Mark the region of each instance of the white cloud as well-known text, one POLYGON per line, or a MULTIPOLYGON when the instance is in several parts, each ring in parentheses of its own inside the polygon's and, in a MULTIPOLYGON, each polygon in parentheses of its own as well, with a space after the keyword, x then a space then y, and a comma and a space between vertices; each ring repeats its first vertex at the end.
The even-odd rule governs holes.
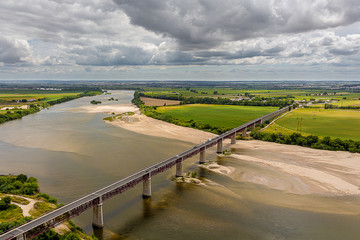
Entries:
MULTIPOLYGON (((360 51, 359 18, 360 6, 355 0, 296 0, 292 1, 280 0, 253 0, 249 1, 229 0, 218 1, 212 0, 145 0, 77 0, 19 0, 17 1, 0 1, 0 69, 7 77, 18 74, 38 76, 61 76, 65 77, 98 76, 102 73, 110 78, 116 76, 125 78, 129 76, 144 77, 150 73, 165 77, 176 77, 165 72, 175 73, 182 77, 209 76, 205 72, 219 65, 226 73, 226 65, 234 65, 234 69, 251 67, 249 71, 260 71, 266 66, 272 66, 282 71, 292 68, 308 66, 314 73, 318 70, 313 65, 341 71, 346 67, 353 68, 356 73, 360 60, 360 51), (165 66, 176 66, 177 71, 165 66), (183 69, 187 69, 187 73, 179 74, 183 69)), ((223 75, 229 77, 234 71, 223 75)))
POLYGON ((0 62, 8 64, 12 64, 24 62, 27 57, 31 54, 31 51, 27 41, 18 39, 14 39, 0 35, 0 62))

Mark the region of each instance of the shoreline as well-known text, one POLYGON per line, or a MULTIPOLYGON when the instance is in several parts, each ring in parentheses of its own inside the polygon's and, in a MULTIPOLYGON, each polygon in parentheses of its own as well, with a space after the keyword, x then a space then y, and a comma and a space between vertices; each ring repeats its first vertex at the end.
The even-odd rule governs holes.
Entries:
MULTIPOLYGON (((256 140, 247 141, 238 139, 236 144, 230 145, 229 140, 225 140, 223 147, 232 149, 232 154, 225 156, 221 156, 222 159, 236 159, 244 163, 257 167, 268 168, 269 172, 273 171, 274 173, 279 174, 284 178, 289 178, 289 183, 284 180, 278 180, 272 176, 262 175, 258 172, 244 172, 244 169, 235 169, 231 167, 222 166, 221 170, 214 168, 208 168, 209 171, 213 171, 227 176, 236 181, 247 182, 263 185, 269 188, 291 193, 303 195, 310 194, 318 194, 326 196, 335 196, 360 195, 360 154, 341 151, 331 151, 315 149, 292 145, 287 145, 256 140), (246 152, 254 152, 257 156, 250 154, 246 152)), ((132 106, 135 110, 135 114, 121 119, 117 119, 112 122, 106 121, 108 123, 124 129, 146 135, 169 138, 198 144, 216 136, 215 134, 195 129, 179 126, 173 124, 150 118, 140 113, 139 109, 133 105, 123 105, 124 109, 128 110, 132 106)), ((118 106, 117 110, 122 110, 118 106)))
MULTIPOLYGON (((123 105, 123 107, 115 107, 112 112, 119 114, 131 111, 134 112, 134 115, 123 117, 120 119, 115 119, 112 121, 105 121, 110 124, 131 131, 146 135, 158 137, 162 137, 166 138, 179 140, 192 143, 197 144, 207 141, 209 138, 213 138, 218 135, 211 133, 191 128, 179 126, 174 124, 155 119, 148 117, 141 113, 139 109, 133 105, 128 105, 123 105)), ((90 110, 94 112, 105 110, 109 113, 109 109, 104 107, 103 110, 100 105, 99 108, 90 110)))

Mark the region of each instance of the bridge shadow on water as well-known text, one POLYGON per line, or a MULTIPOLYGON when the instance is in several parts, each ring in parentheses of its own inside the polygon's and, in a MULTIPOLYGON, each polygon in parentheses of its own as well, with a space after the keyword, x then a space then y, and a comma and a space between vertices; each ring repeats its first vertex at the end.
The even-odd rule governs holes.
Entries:
MULTIPOLYGON (((172 183, 175 185, 170 189, 166 189, 165 194, 160 187, 156 193, 156 187, 153 192, 153 196, 158 195, 152 198, 147 198, 143 199, 141 196, 137 196, 131 199, 120 205, 115 209, 110 212, 106 212, 104 216, 105 223, 105 227, 101 229, 94 228, 93 231, 94 235, 100 240, 107 239, 128 239, 130 234, 149 222, 151 219, 156 217, 165 211, 169 210, 170 207, 175 205, 175 202, 182 198, 180 197, 186 190, 191 188, 192 186, 187 184, 181 183, 172 183), (123 214, 126 220, 123 222, 122 227, 115 229, 111 229, 107 228, 107 219, 109 220, 117 218, 123 214), (136 208, 141 206, 141 211, 136 213, 128 213, 124 214, 130 207, 131 208, 136 208)), ((88 231, 90 226, 87 226, 88 231)))

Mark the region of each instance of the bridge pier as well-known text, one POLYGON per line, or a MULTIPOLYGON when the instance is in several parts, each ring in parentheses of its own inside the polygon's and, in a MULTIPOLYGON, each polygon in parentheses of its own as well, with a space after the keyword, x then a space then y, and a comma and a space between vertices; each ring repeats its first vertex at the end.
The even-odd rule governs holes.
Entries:
POLYGON ((242 131, 242 137, 246 137, 247 135, 246 129, 245 127, 242 131))
POLYGON ((236 144, 236 133, 234 133, 231 137, 231 144, 236 144))
POLYGON ((200 152, 200 158, 199 163, 202 164, 207 162, 206 158, 206 154, 205 150, 204 150, 200 152))
POLYGON ((103 214, 102 203, 98 203, 100 204, 94 206, 93 209, 93 219, 92 226, 95 228, 102 228, 104 227, 103 214))
POLYGON ((251 125, 251 130, 254 130, 256 126, 256 123, 255 123, 251 125))
POLYGON ((142 196, 144 199, 152 197, 151 196, 151 178, 149 177, 148 179, 143 182, 143 192, 142 196))
POLYGON ((217 153, 222 153, 223 151, 223 144, 222 140, 218 142, 217 145, 217 153))
POLYGON ((182 161, 177 163, 176 164, 176 177, 182 177, 184 176, 183 171, 183 163, 182 161))

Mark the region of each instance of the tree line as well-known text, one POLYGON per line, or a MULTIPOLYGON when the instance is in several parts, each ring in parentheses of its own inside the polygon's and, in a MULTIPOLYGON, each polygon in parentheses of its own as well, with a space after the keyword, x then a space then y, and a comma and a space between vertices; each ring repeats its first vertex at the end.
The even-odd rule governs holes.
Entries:
POLYGON ((0 114, 0 124, 5 122, 17 119, 21 119, 24 116, 40 111, 40 108, 37 106, 33 104, 31 104, 28 109, 23 110, 17 109, 19 110, 14 110, 13 112, 9 110, 4 114, 0 114))
POLYGON ((349 109, 356 110, 360 109, 360 106, 341 106, 330 104, 325 104, 325 109, 349 109))
POLYGON ((333 139, 329 137, 319 138, 318 136, 312 135, 304 136, 298 133, 294 133, 290 135, 286 135, 279 133, 266 133, 257 131, 251 132, 251 136, 255 139, 283 144, 297 145, 307 147, 318 149, 337 151, 347 151, 360 153, 360 141, 347 140, 343 140, 339 138, 333 139))
POLYGON ((283 97, 266 98, 264 97, 255 97, 251 100, 244 100, 234 101, 228 98, 224 98, 198 97, 185 97, 181 95, 146 95, 145 93, 139 92, 139 97, 147 97, 152 98, 172 100, 176 100, 181 101, 180 104, 193 104, 197 103, 204 104, 211 104, 228 105, 251 106, 270 106, 283 108, 284 107, 292 105, 294 102, 294 100, 290 100, 283 97))

